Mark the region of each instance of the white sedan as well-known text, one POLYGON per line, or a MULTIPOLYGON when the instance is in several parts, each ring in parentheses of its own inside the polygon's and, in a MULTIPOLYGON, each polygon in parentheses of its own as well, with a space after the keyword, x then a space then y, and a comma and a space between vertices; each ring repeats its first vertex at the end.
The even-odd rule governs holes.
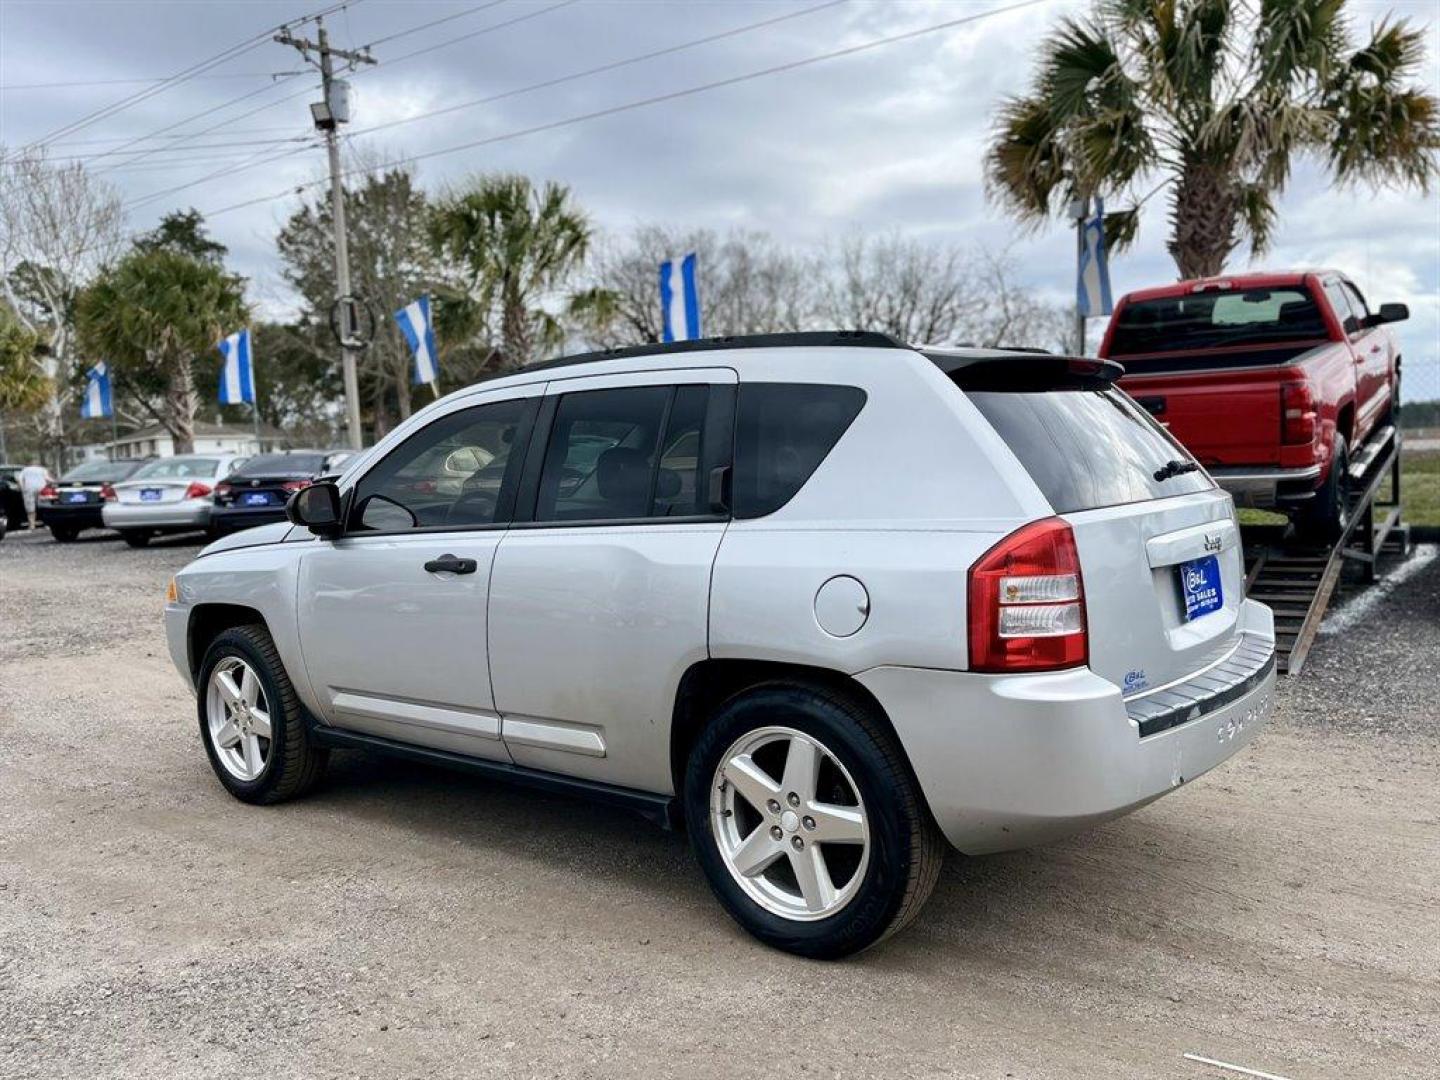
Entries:
POLYGON ((245 458, 232 454, 178 456, 158 459, 140 468, 127 481, 114 485, 116 498, 104 506, 102 517, 105 526, 117 530, 130 547, 144 547, 156 534, 208 530, 215 483, 240 465, 245 458))

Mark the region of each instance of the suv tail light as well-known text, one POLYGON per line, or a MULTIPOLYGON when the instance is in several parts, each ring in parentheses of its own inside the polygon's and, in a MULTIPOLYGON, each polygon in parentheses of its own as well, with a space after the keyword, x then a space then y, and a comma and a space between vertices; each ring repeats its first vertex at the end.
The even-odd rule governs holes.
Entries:
POLYGON ((1288 445, 1310 445, 1314 440, 1316 429, 1316 416, 1315 405, 1309 384, 1306 380, 1281 383, 1281 442, 1288 445))
POLYGON ((288 492, 295 492, 311 485, 313 481, 306 479, 293 480, 282 482, 282 489, 288 492))
POLYGON ((102 483, 100 486, 100 493, 102 501, 118 501, 118 496, 113 486, 108 483, 102 483))
POLYGON ((198 481, 192 481, 184 493, 184 499, 195 499, 207 497, 211 495, 212 489, 210 486, 198 481))
POLYGON ((1089 657, 1085 603, 1078 553, 1070 526, 1058 518, 1049 518, 1024 526, 990 549, 970 570, 968 581, 970 670, 981 672, 1029 672, 1054 670, 1084 665, 1089 657))
POLYGON ((38 497, 44 499, 58 499, 59 495, 58 489, 54 485, 47 484, 41 488, 38 493, 38 497))

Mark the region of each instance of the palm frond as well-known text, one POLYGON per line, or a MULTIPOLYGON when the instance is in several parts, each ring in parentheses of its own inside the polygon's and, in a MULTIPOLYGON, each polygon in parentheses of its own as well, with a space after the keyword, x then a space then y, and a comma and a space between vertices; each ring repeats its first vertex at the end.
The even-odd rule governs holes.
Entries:
POLYGON ((1257 87, 1289 88, 1298 81, 1310 77, 1327 80, 1347 45, 1347 33, 1344 18, 1345 0, 1261 0, 1254 49, 1257 87))
POLYGON ((1103 219, 1103 230, 1107 251, 1116 252, 1125 250, 1133 244, 1138 234, 1140 213, 1138 206, 1134 209, 1107 212, 1103 219))
POLYGON ((1031 222, 1043 219, 1049 213, 1052 195, 1066 180, 1069 165, 1059 135, 1061 130, 1044 100, 1038 97, 1009 98, 1001 104, 996 132, 985 161, 987 190, 1018 217, 1031 222))
POLYGON ((1240 223, 1243 233, 1248 236, 1250 249, 1253 255, 1263 255, 1269 248, 1278 214, 1272 196, 1272 189, 1264 183, 1244 184, 1238 190, 1240 223))

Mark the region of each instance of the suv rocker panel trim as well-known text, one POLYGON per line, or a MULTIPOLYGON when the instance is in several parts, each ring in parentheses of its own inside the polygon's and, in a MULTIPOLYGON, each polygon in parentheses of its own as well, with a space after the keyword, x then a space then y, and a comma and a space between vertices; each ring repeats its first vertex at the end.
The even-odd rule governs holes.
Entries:
POLYGON ((533 768, 473 757, 461 754, 338 729, 316 723, 310 730, 311 738, 320 745, 336 748, 364 749, 421 762, 480 774, 490 778, 569 797, 575 797, 630 810, 667 830, 673 830, 679 822, 678 802, 673 796, 661 795, 587 779, 564 776, 533 768))

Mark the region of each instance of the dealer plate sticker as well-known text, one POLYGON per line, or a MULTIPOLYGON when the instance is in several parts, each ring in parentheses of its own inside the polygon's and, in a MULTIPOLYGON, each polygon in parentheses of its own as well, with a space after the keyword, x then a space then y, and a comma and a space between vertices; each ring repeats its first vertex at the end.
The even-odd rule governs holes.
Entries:
POLYGON ((1190 621, 1223 607, 1223 597, 1220 566, 1218 557, 1212 555, 1180 564, 1177 569, 1185 620, 1190 621))

